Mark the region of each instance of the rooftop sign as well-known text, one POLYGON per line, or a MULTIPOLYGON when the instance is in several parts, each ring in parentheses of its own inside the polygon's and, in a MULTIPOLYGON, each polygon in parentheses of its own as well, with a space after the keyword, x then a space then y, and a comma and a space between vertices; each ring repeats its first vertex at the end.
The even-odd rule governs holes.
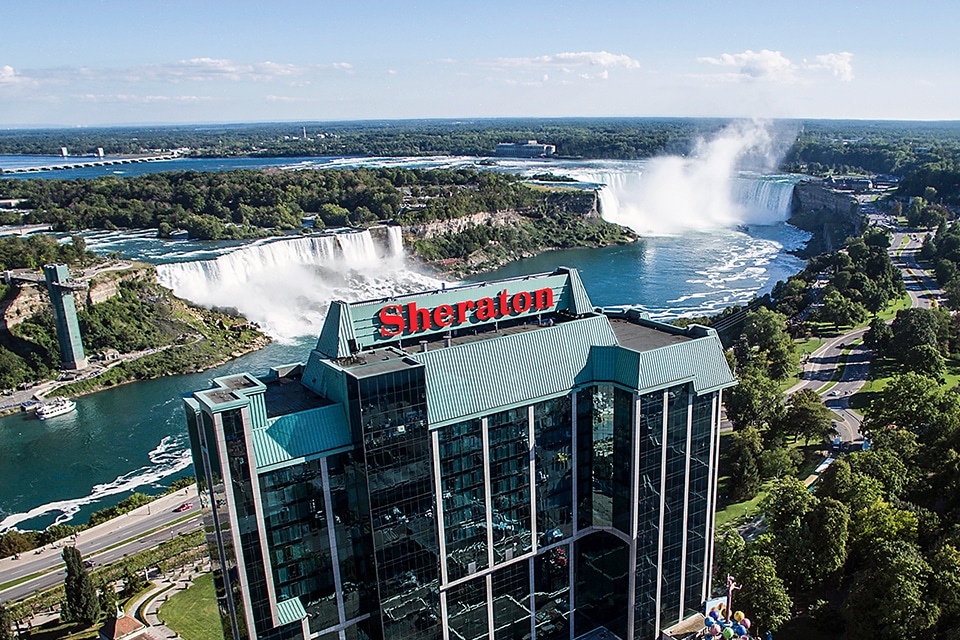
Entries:
POLYGON ((329 358, 340 358, 362 350, 399 341, 412 336, 421 338, 436 334, 468 330, 503 320, 516 320, 564 311, 576 316, 592 313, 594 309, 575 269, 561 268, 549 274, 540 274, 485 283, 481 283, 389 298, 351 303, 336 301, 332 303, 317 344, 317 350, 329 358))
POLYGON ((404 305, 392 304, 382 307, 377 314, 380 325, 380 334, 384 337, 391 337, 461 325, 467 323, 468 319, 484 322, 512 316, 520 316, 529 312, 548 312, 554 309, 554 296, 552 288, 543 288, 531 291, 522 291, 510 295, 506 289, 502 289, 495 297, 481 297, 475 300, 470 299, 440 304, 432 308, 418 306, 415 300, 404 305))

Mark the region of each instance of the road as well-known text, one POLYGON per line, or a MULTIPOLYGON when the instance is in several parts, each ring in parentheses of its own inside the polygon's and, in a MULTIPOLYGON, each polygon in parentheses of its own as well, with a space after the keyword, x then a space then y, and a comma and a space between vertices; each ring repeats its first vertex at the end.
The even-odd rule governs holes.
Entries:
MULTIPOLYGON (((799 382, 786 391, 790 394, 804 388, 811 388, 821 393, 825 404, 837 414, 836 428, 842 442, 852 444, 854 450, 863 439, 860 433, 861 415, 849 407, 849 398, 861 390, 867 380, 872 351, 861 343, 853 344, 862 338, 868 329, 860 328, 828 340, 819 348, 808 356, 799 382), (845 349, 847 353, 841 377, 835 384, 827 388, 844 358, 845 349)), ((944 294, 932 276, 916 262, 916 255, 922 245, 921 234, 911 234, 900 230, 893 232, 893 238, 889 253, 894 265, 900 268, 913 307, 931 308, 944 294)))
MULTIPOLYGON (((120 559, 124 556, 150 548, 181 533, 187 533, 200 527, 199 506, 195 485, 187 489, 161 497, 147 505, 80 533, 75 544, 85 559, 101 564, 107 564, 120 559), (185 502, 191 502, 194 506, 186 512, 176 512, 175 508, 185 502)), ((45 589, 63 581, 64 574, 60 548, 48 545, 45 550, 26 552, 18 559, 7 557, 0 560, 0 585, 38 574, 43 574, 0 591, 0 602, 19 599, 39 589, 45 589)), ((59 542, 60 547, 73 543, 68 539, 59 542)))

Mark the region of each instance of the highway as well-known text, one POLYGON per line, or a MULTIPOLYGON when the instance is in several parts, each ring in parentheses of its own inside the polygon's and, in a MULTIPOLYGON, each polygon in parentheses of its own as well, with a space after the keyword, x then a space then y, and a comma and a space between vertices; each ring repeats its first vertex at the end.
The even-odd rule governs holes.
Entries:
MULTIPOLYGON (((75 544, 85 559, 100 564, 108 564, 128 555, 153 547, 182 533, 187 533, 200 528, 199 506, 195 486, 161 497, 147 505, 80 533, 75 544), (183 512, 175 512, 176 507, 190 501, 194 507, 183 512)), ((59 547, 48 545, 45 550, 25 552, 17 559, 7 557, 0 560, 0 586, 29 576, 37 576, 0 591, 0 602, 17 600, 36 591, 54 586, 63 581, 64 571, 59 549, 74 542, 67 539, 59 542, 59 547)))

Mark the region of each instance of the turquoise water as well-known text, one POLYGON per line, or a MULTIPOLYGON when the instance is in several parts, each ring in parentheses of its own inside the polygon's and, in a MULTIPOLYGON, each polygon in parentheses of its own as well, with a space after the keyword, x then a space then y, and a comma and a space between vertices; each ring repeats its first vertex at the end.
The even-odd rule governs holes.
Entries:
MULTIPOLYGON (((304 361, 316 338, 317 323, 330 299, 318 298, 317 291, 353 300, 390 295, 390 287, 421 288, 432 281, 401 260, 387 265, 375 261, 317 265, 292 279, 266 270, 256 275, 260 282, 276 282, 277 299, 269 299, 270 290, 237 299, 236 306, 250 318, 261 308, 290 308, 292 316, 305 318, 300 331, 287 331, 263 350, 204 373, 130 384, 77 399, 77 412, 43 422, 23 414, 0 419, 0 531, 7 527, 39 528, 57 521, 83 523, 92 511, 113 505, 134 490, 158 493, 175 478, 191 473, 181 395, 206 387, 213 377, 243 370, 260 373, 280 363, 304 361)), ((786 252, 803 244, 805 234, 781 222, 754 224, 755 216, 748 218, 749 228, 688 229, 669 235, 652 236, 627 246, 550 252, 515 262, 481 277, 487 280, 552 270, 559 265, 577 267, 595 305, 641 304, 657 317, 707 314, 749 299, 802 268, 802 262, 786 252)), ((245 282, 223 281, 248 276, 253 248, 241 243, 213 243, 158 240, 149 232, 87 232, 88 247, 103 254, 122 249, 124 256, 159 263, 180 262, 197 266, 200 260, 221 258, 223 269, 190 269, 200 286, 220 295, 245 282)), ((447 166, 474 163, 475 159, 439 158, 393 159, 273 159, 185 160, 43 173, 40 177, 80 177, 71 172, 96 170, 101 175, 181 169, 220 170, 233 168, 376 165, 417 166, 447 166)), ((618 187, 605 190, 601 198, 613 202, 622 216, 645 215, 635 183, 645 167, 644 163, 509 162, 500 169, 522 173, 553 168, 591 178, 620 172, 631 177, 618 187)), ((762 209, 771 221, 783 218, 782 203, 793 186, 762 177, 756 180, 751 207, 762 209)), ((262 261, 262 243, 257 248, 262 261)))

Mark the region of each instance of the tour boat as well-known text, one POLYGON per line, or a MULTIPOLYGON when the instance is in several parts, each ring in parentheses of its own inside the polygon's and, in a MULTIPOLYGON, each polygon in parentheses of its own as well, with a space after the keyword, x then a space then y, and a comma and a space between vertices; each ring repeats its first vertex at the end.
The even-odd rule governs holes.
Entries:
POLYGON ((66 414, 74 411, 76 407, 76 403, 70 399, 57 397, 49 403, 45 403, 38 408, 36 412, 37 417, 42 420, 66 414))

